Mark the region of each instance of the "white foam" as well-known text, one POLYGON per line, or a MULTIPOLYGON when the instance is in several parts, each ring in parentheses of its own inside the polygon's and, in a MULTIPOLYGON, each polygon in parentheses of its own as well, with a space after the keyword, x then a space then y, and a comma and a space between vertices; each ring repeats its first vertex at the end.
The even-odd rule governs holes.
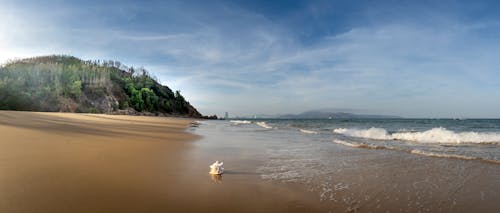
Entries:
POLYGON ((373 128, 365 129, 366 130, 352 129, 340 128, 332 130, 336 133, 354 137, 365 138, 382 140, 386 140, 390 139, 390 137, 385 129, 371 127, 373 128))
POLYGON ((273 127, 269 125, 265 122, 256 122, 257 125, 267 129, 272 129, 273 127))
POLYGON ((303 129, 299 129, 300 132, 308 134, 317 134, 318 132, 310 130, 303 129))
POLYGON ((194 121, 189 124, 193 127, 196 127, 203 124, 202 122, 198 121, 194 121))
POLYGON ((395 149, 394 147, 386 146, 382 146, 366 144, 362 143, 348 142, 336 139, 332 141, 335 142, 335 143, 351 147, 361 148, 376 149, 395 149))
POLYGON ((333 132, 353 137, 381 140, 401 140, 418 142, 425 143, 453 143, 457 144, 462 143, 481 143, 500 144, 500 133, 491 133, 487 132, 483 133, 473 132, 456 132, 440 127, 421 132, 401 132, 390 134, 384 129, 372 127, 368 129, 348 129, 342 128, 334 129, 333 132))
POLYGON ((438 153, 426 151, 420 150, 411 150, 410 153, 420 155, 428 156, 432 157, 449 158, 455 158, 459 159, 472 160, 479 159, 479 158, 467 156, 451 154, 438 153))
POLYGON ((432 143, 438 142, 439 143, 500 143, 500 134, 496 133, 489 133, 467 132, 462 132, 458 133, 439 127, 441 128, 434 128, 430 130, 422 132, 404 133, 395 133, 391 135, 394 139, 432 143))
POLYGON ((413 154, 431 157, 446 158, 451 158, 467 160, 479 160, 486 161, 492 163, 500 164, 500 160, 490 159, 484 159, 482 158, 469 156, 453 154, 439 153, 421 150, 415 149, 410 151, 394 148, 396 147, 384 146, 379 146, 367 144, 351 142, 347 142, 342 140, 333 140, 335 143, 351 147, 359 148, 378 149, 382 149, 395 150, 404 151, 413 154))
POLYGON ((354 147, 360 147, 360 144, 356 143, 350 143, 345 141, 339 140, 333 140, 334 143, 335 141, 335 143, 347 146, 354 147))
POLYGON ((230 122, 237 125, 242 124, 250 124, 251 122, 252 121, 244 120, 230 120, 230 122))

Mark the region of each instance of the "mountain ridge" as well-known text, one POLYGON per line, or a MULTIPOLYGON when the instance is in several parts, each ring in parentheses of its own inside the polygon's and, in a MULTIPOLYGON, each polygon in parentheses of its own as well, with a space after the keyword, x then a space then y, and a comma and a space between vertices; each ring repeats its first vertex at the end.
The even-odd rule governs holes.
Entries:
POLYGON ((322 110, 311 110, 309 111, 304 112, 297 114, 287 114, 278 116, 278 118, 285 119, 338 119, 365 118, 403 118, 399 116, 387 115, 377 115, 363 114, 359 114, 343 112, 333 112, 322 110))

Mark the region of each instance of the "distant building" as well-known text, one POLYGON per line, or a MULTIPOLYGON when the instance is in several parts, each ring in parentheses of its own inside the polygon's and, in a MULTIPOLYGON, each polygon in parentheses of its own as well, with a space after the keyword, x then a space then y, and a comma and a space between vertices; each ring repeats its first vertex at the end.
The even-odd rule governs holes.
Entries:
POLYGON ((228 116, 228 112, 225 112, 225 114, 224 119, 228 119, 229 115, 228 116))

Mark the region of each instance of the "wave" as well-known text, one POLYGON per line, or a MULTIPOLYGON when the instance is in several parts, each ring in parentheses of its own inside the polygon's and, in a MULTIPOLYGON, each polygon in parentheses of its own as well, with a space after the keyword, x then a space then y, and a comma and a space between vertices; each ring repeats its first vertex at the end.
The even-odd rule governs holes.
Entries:
POLYGON ((338 128, 333 130, 333 132, 340 134, 342 134, 348 136, 362 138, 376 139, 381 140, 389 140, 390 138, 386 130, 381 128, 377 128, 371 127, 373 128, 362 130, 364 129, 354 129, 338 128))
POLYGON ((246 120, 230 120, 230 122, 236 125, 245 124, 250 124, 253 122, 246 120))
POLYGON ((467 156, 461 155, 450 154, 438 153, 426 151, 415 149, 416 150, 411 150, 410 153, 413 154, 428 156, 432 157, 449 158, 455 158, 460 159, 471 160, 482 159, 480 158, 467 156))
POLYGON ((498 164, 500 164, 500 160, 492 159, 487 159, 479 157, 468 156, 464 155, 452 154, 440 153, 416 149, 410 150, 404 149, 400 149, 395 147, 387 146, 382 146, 366 144, 363 143, 349 142, 341 140, 333 140, 334 143, 340 144, 346 146, 358 148, 379 149, 383 149, 401 151, 406 152, 412 154, 426 156, 431 157, 446 158, 450 158, 466 160, 477 160, 498 164))
POLYGON ((360 147, 361 144, 357 143, 352 143, 341 140, 333 140, 334 143, 335 141, 335 143, 347 146, 354 147, 360 147))
POLYGON ((262 122, 254 122, 246 120, 231 120, 229 121, 235 125, 239 125, 250 124, 254 123, 259 126, 267 129, 272 129, 273 127, 269 125, 265 122, 261 121, 262 122))
POLYGON ((335 143, 347 146, 359 148, 379 149, 391 149, 389 150, 395 149, 394 147, 384 146, 373 145, 361 143, 349 142, 341 140, 333 140, 335 143))
POLYGON ((462 155, 450 154, 440 153, 425 151, 416 149, 409 152, 412 154, 414 154, 426 156, 444 158, 453 158, 467 160, 478 160, 493 163, 500 164, 500 160, 492 159, 486 159, 479 157, 475 157, 462 155))
POLYGON ((257 125, 267 129, 272 129, 273 127, 269 125, 265 122, 256 122, 257 125))
POLYGON ((342 128, 334 129, 333 132, 344 135, 354 137, 371 139, 382 140, 398 140, 411 141, 425 143, 446 143, 450 144, 473 143, 500 144, 500 133, 491 133, 487 132, 483 133, 475 132, 456 132, 440 127, 421 132, 400 132, 389 134, 386 129, 373 127, 368 129, 348 129, 342 128))
POLYGON ((299 129, 300 132, 308 134, 316 134, 319 132, 310 130, 303 129, 299 129))
POLYGON ((191 128, 192 127, 199 127, 197 126, 202 125, 202 122, 198 121, 194 121, 189 124, 191 128))

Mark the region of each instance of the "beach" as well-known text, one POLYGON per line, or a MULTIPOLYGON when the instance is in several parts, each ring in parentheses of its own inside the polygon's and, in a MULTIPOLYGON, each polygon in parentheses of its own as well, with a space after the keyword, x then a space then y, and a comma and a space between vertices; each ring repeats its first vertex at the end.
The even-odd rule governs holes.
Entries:
POLYGON ((19 112, 1 111, 0 118, 1 149, 0 172, 0 212, 109 212, 138 211, 153 208, 158 198, 158 174, 167 174, 176 169, 174 164, 169 164, 165 160, 177 158, 184 148, 190 145, 186 142, 198 138, 183 131, 192 120, 181 119, 83 114, 19 112))
MULTIPOLYGON (((309 202, 315 199, 309 199, 297 189, 262 182, 255 172, 256 163, 248 163, 244 160, 227 162, 229 166, 222 182, 208 174, 208 165, 215 161, 219 153, 196 148, 196 143, 201 143, 200 136, 185 131, 194 120, 193 119, 89 114, 26 112, 0 111, 0 212, 166 212, 237 211, 244 212, 265 211, 269 212, 307 209, 314 210, 315 206, 309 202)), ((241 149, 233 154, 239 156, 241 149)))
POLYGON ((372 147, 353 147, 340 144, 321 134, 319 130, 290 130, 273 123, 252 122, 234 123, 226 121, 197 121, 193 119, 112 115, 0 111, 0 212, 245 212, 470 212, 474 211, 493 212, 500 207, 497 201, 500 196, 500 169, 498 164, 477 160, 427 156, 403 151, 372 147), (225 172, 222 176, 210 175, 208 166, 216 160, 224 161, 225 172))

